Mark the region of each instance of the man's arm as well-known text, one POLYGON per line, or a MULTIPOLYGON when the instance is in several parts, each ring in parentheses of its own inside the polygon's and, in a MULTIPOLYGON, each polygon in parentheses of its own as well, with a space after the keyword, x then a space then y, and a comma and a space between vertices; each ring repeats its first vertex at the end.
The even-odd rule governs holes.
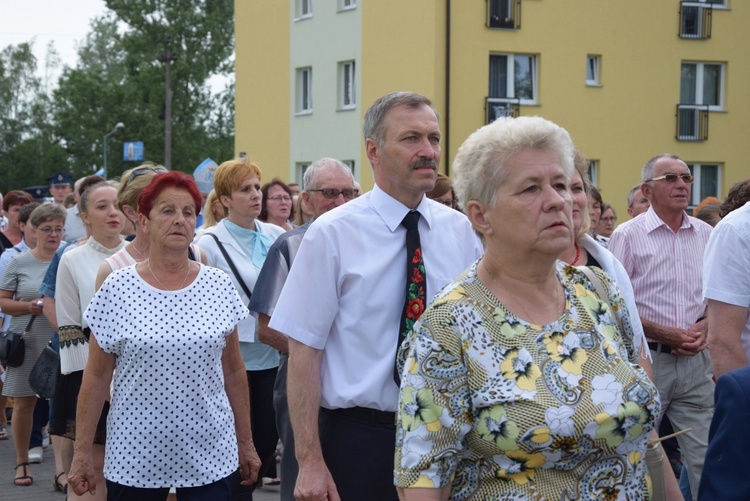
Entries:
POLYGON ((748 365, 747 357, 741 343, 741 335, 750 311, 747 307, 743 307, 709 299, 708 304, 708 317, 710 334, 709 345, 714 372, 717 379, 726 372, 748 365))
POLYGON ((322 351, 310 347, 290 338, 289 343, 288 383, 287 393, 291 419, 295 440, 296 457, 300 466, 294 494, 297 501, 314 501, 321 499, 336 501, 340 499, 331 475, 325 464, 322 453, 319 435, 318 422, 322 389, 321 374, 322 351))
POLYGON ((289 352, 289 343, 287 337, 283 334, 268 326, 271 317, 263 313, 258 313, 258 337, 261 342, 270 346, 282 353, 285 354, 289 352))

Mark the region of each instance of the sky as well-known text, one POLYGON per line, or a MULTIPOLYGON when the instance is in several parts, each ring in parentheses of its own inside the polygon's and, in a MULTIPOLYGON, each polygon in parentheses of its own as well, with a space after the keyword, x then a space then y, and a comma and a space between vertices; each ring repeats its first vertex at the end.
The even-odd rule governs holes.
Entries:
POLYGON ((43 70, 47 44, 52 40, 63 64, 74 66, 77 60, 76 43, 80 43, 88 32, 90 20, 107 12, 104 0, 0 0, 0 49, 10 45, 34 40, 34 52, 37 57, 39 69, 43 70))

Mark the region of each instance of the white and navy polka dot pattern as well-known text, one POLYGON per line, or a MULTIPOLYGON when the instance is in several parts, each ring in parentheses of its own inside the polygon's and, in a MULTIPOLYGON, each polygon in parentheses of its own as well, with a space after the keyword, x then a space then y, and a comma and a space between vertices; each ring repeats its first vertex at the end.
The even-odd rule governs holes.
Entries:
POLYGON ((101 349, 116 356, 114 387, 107 425, 107 437, 104 474, 107 479, 128 486, 150 488, 170 486, 189 487, 204 485, 228 476, 238 467, 238 453, 233 414, 225 391, 221 359, 227 336, 248 313, 231 281, 222 270, 201 265, 199 276, 187 287, 177 291, 163 291, 146 284, 132 266, 120 269, 110 275, 90 303, 84 315, 101 349))

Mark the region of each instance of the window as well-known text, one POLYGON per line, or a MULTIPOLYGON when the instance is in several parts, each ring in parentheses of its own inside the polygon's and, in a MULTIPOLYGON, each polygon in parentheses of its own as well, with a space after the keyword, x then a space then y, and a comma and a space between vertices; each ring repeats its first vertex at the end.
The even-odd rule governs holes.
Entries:
POLYGON ((723 110, 723 93, 724 65, 719 63, 709 63, 695 62, 693 63, 682 63, 681 72, 680 105, 708 105, 710 111, 723 110))
POLYGON ((338 64, 339 82, 339 94, 338 105, 340 110, 350 110, 356 108, 356 103, 355 94, 356 90, 355 79, 355 61, 349 61, 341 62, 338 64))
POLYGON ((310 166, 312 162, 299 162, 295 163, 295 181, 299 184, 301 189, 305 188, 303 181, 304 179, 304 175, 306 171, 310 166))
POLYGON ((710 39, 711 35, 713 11, 714 7, 722 8, 726 8, 725 0, 684 0, 680 2, 680 27, 679 36, 684 39, 710 39))
POLYGON ((695 179, 692 185, 691 198, 689 205, 692 208, 696 207, 704 198, 712 196, 720 199, 719 185, 720 187, 720 165, 713 163, 687 163, 688 166, 695 179))
POLYGON ((536 56, 523 54, 492 54, 490 58, 489 98, 507 99, 511 100, 518 99, 520 104, 536 104, 537 85, 536 78, 536 56))
POLYGON ((297 19, 304 19, 312 17, 313 13, 312 8, 312 0, 296 0, 296 10, 295 14, 297 19))
POLYGON ((487 19, 486 24, 489 28, 510 29, 519 29, 521 26, 520 22, 521 12, 521 0, 487 0, 487 19))
POLYGON ((592 186, 598 186, 598 175, 599 167, 598 169, 599 161, 597 160, 589 160, 588 175, 592 186))
POLYGON ((296 114, 307 114, 312 113, 312 67, 305 67, 296 69, 296 114))
POLYGON ((343 163, 349 167, 353 175, 355 175, 355 161, 353 160, 342 160, 342 164, 343 163))
POLYGON ((680 100, 677 111, 677 139, 681 141, 704 141, 708 139, 708 116, 710 111, 723 111, 723 98, 724 64, 717 63, 689 62, 691 63, 682 63, 681 72, 680 100))
POLYGON ((355 9, 356 7, 356 0, 339 0, 339 10, 348 10, 355 9))
POLYGON ((597 55, 588 55, 586 59, 586 86, 601 86, 600 75, 600 68, 601 56, 597 55))

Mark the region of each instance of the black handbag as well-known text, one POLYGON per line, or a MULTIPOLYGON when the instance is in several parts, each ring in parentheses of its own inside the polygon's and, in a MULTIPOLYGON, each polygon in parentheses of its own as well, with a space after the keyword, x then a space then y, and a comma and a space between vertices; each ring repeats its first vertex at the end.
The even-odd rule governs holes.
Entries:
POLYGON ((0 360, 6 367, 18 367, 23 364, 25 356, 25 336, 31 328, 36 317, 32 316, 25 330, 22 334, 9 330, 0 332, 0 360))
POLYGON ((28 381, 31 388, 41 399, 50 399, 54 397, 55 389, 60 368, 60 355, 48 346, 44 348, 36 362, 29 375, 28 381))

